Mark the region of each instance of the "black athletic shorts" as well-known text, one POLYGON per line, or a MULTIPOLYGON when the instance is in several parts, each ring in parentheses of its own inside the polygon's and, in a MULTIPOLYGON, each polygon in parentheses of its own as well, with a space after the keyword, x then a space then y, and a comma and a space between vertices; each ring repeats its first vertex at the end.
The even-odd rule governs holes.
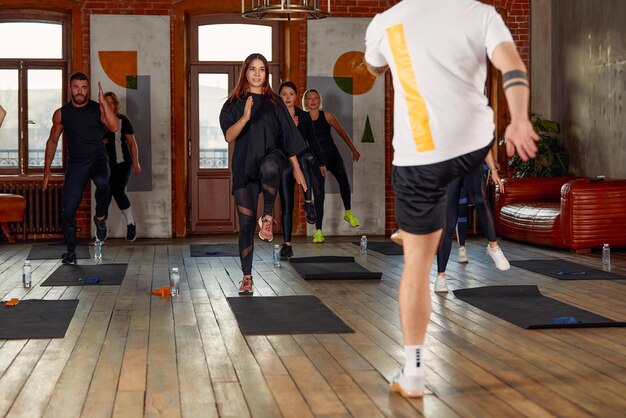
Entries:
POLYGON ((491 147, 493 142, 484 148, 455 158, 438 163, 420 166, 392 166, 392 183, 395 191, 396 213, 396 221, 401 230, 415 234, 428 234, 443 228, 446 214, 446 197, 447 185, 455 178, 463 176, 480 165, 491 147))

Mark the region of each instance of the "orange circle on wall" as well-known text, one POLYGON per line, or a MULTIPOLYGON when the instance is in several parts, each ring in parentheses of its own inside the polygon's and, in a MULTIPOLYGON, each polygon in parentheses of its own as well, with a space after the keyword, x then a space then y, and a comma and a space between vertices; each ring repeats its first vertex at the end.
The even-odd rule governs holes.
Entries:
POLYGON ((333 71, 333 76, 338 87, 348 94, 358 95, 363 94, 371 90, 377 78, 368 72, 364 57, 364 53, 359 51, 350 51, 341 55, 336 62, 333 71))

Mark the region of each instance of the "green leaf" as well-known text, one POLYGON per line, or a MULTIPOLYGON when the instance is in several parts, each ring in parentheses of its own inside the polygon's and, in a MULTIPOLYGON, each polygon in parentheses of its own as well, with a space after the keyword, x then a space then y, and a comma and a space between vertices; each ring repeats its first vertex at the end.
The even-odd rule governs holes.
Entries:
MULTIPOLYGON (((569 168, 569 155, 567 150, 559 142, 555 135, 561 131, 557 122, 541 118, 539 115, 531 114, 531 121, 535 130, 541 138, 537 143, 538 152, 536 158, 525 162, 520 159, 517 155, 510 159, 508 164, 510 169, 515 171, 513 177, 546 177, 559 176, 568 174, 569 168)), ((504 139, 501 139, 500 145, 504 145, 504 139)))

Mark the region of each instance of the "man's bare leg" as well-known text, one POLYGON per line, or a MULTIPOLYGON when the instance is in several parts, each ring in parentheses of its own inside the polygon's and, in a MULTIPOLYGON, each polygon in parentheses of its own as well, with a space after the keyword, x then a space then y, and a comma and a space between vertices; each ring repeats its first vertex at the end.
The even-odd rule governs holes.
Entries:
POLYGON ((399 289, 399 302, 404 345, 419 345, 423 344, 431 310, 431 300, 429 286, 429 275, 442 232, 442 229, 432 233, 419 235, 402 231, 404 254, 404 266, 399 289))
POLYGON ((402 331, 406 358, 404 368, 391 380, 391 389, 407 397, 422 397, 424 392, 424 369, 422 361, 422 348, 431 312, 431 301, 429 285, 429 274, 442 232, 441 229, 435 232, 427 234, 412 234, 402 230, 402 235, 404 251, 404 266, 399 289, 399 301, 402 331))

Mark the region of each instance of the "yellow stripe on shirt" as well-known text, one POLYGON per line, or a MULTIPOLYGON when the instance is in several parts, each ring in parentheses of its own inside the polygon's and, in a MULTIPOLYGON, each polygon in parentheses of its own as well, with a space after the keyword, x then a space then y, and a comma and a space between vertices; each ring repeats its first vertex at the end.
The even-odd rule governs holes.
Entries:
POLYGON ((416 80, 407 46, 402 23, 394 26, 387 28, 387 33, 390 45, 400 82, 405 93, 407 107, 414 141, 418 152, 431 151, 435 149, 434 143, 430 129, 427 110, 425 102, 419 91, 416 80))

